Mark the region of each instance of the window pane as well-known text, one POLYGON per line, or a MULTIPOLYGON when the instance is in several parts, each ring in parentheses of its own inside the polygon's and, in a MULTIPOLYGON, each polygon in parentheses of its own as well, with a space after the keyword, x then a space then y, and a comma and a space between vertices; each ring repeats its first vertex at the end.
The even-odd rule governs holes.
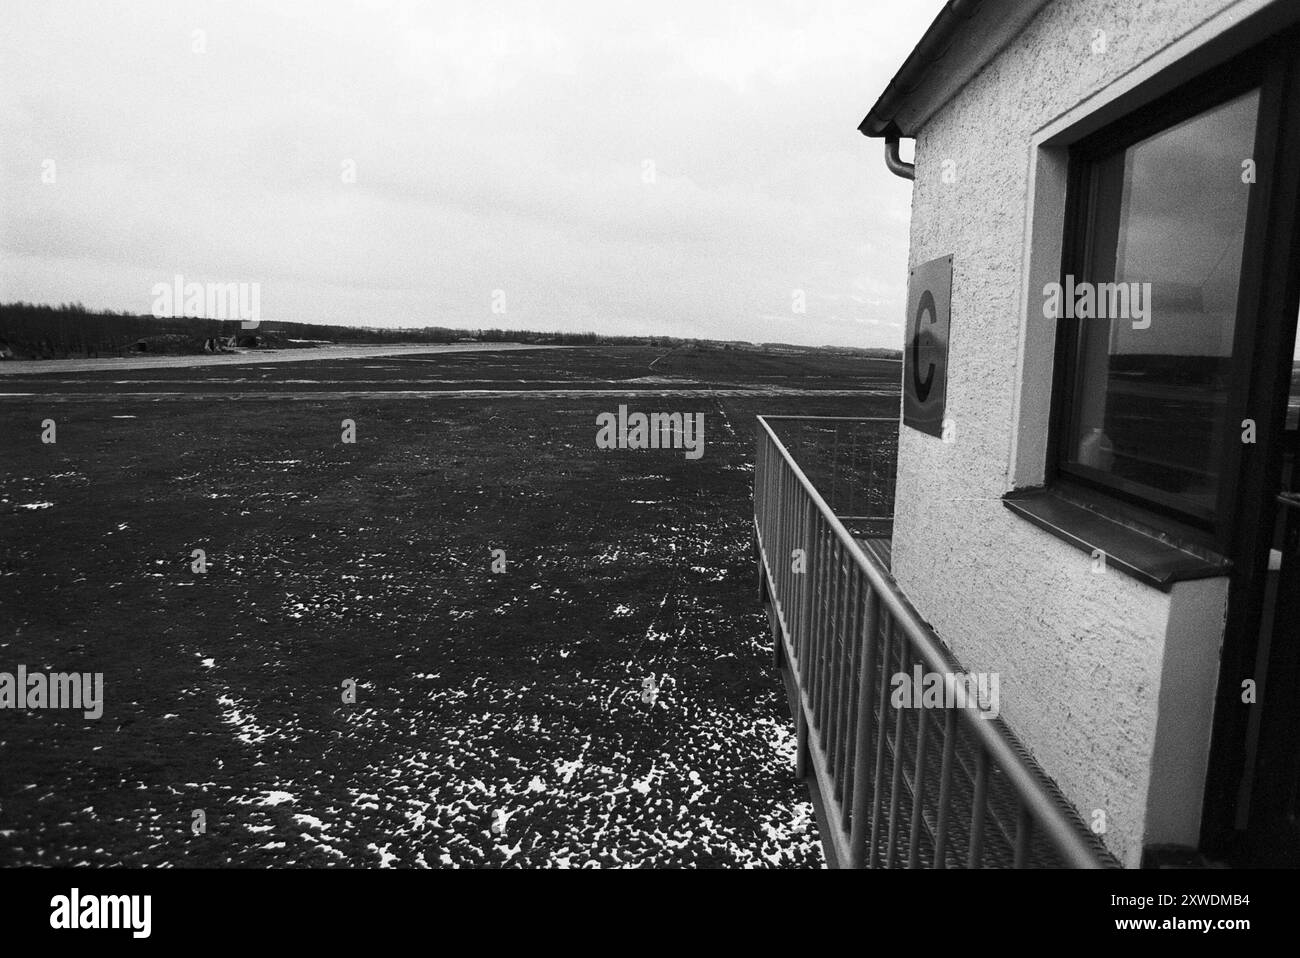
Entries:
MULTIPOLYGON (((1105 472, 1128 488, 1154 490, 1159 498, 1190 512, 1208 516, 1215 504, 1225 443, 1238 434, 1228 429, 1228 402, 1239 283, 1249 188, 1243 180, 1243 163, 1253 151, 1259 91, 1253 91, 1096 162, 1093 169, 1089 255, 1086 273, 1095 295, 1090 318, 1080 318, 1076 400, 1068 448, 1071 462, 1105 472), (1103 283, 1124 284, 1106 293, 1097 288, 1103 283)), ((1087 317, 1086 307, 1073 314, 1087 317)))
POLYGON ((1300 430, 1300 317, 1298 317, 1293 357, 1292 374, 1286 422, 1286 430, 1300 430))

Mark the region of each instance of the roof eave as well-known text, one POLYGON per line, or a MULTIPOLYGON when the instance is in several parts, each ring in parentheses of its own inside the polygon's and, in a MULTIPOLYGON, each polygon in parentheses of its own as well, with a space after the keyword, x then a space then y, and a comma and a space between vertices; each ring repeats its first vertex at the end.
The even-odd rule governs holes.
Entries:
POLYGON ((949 0, 858 127, 868 137, 913 137, 927 119, 1016 37, 1049 0, 949 0))

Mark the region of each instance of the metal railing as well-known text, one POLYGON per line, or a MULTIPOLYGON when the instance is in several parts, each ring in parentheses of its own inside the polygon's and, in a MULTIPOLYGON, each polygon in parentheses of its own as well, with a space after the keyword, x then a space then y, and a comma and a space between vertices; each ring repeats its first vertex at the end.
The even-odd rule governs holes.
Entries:
POLYGON ((842 523, 854 534, 871 538, 889 538, 892 534, 892 524, 898 429, 898 419, 884 418, 768 416, 762 418, 802 467, 807 477, 842 523))
POLYGON ((955 705, 912 709, 890 705, 894 675, 921 672, 960 677, 966 673, 898 588, 889 570, 856 539, 846 520, 877 529, 892 516, 892 461, 888 486, 851 493, 838 488, 853 475, 852 463, 870 462, 868 473, 876 476, 897 439, 898 420, 841 420, 759 417, 754 486, 756 535, 765 592, 769 598, 777 664, 787 665, 795 687, 798 776, 814 775, 831 833, 826 843, 840 867, 1105 867, 1118 865, 1001 720, 977 709, 955 705), (821 443, 802 444, 812 474, 831 477, 842 508, 868 503, 867 513, 837 515, 777 433, 790 437, 821 435, 821 443), (874 447, 847 459, 834 454, 848 430, 858 430, 858 441, 874 447))

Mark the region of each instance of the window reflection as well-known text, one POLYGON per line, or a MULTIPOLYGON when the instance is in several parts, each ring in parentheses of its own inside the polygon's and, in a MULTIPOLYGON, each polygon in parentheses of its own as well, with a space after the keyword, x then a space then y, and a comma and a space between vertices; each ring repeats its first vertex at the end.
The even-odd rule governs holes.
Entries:
POLYGON ((1149 325, 1144 326, 1132 303, 1127 317, 1079 319, 1079 346, 1075 401, 1068 447, 1070 462, 1102 472, 1122 485, 1156 491, 1179 507, 1195 513, 1210 513, 1217 495, 1226 441, 1238 435, 1229 428, 1228 400, 1249 186, 1243 180, 1243 160, 1251 155, 1259 100, 1258 91, 1250 92, 1098 161, 1092 167, 1087 279, 1095 283, 1137 284, 1135 296, 1149 283, 1149 325))

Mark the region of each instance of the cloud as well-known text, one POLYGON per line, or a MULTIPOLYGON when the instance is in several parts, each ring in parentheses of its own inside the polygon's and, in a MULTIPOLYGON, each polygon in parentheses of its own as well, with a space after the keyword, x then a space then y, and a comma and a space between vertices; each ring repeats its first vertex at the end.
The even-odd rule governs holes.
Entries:
POLYGON ((661 4, 653 7, 571 3, 485 8, 481 4, 156 2, 113 7, 88 2, 27 4, 13 11, 0 48, 0 275, 7 297, 147 310, 149 287, 179 272, 204 281, 261 281, 265 316, 304 321, 513 326, 898 346, 906 277, 908 185, 885 172, 878 145, 855 132, 858 121, 923 31, 939 3, 661 4), (488 308, 497 288, 508 296, 504 318, 488 308), (806 291, 807 313, 791 312, 792 291, 806 291), (55 183, 41 181, 47 159, 58 169, 55 183))

